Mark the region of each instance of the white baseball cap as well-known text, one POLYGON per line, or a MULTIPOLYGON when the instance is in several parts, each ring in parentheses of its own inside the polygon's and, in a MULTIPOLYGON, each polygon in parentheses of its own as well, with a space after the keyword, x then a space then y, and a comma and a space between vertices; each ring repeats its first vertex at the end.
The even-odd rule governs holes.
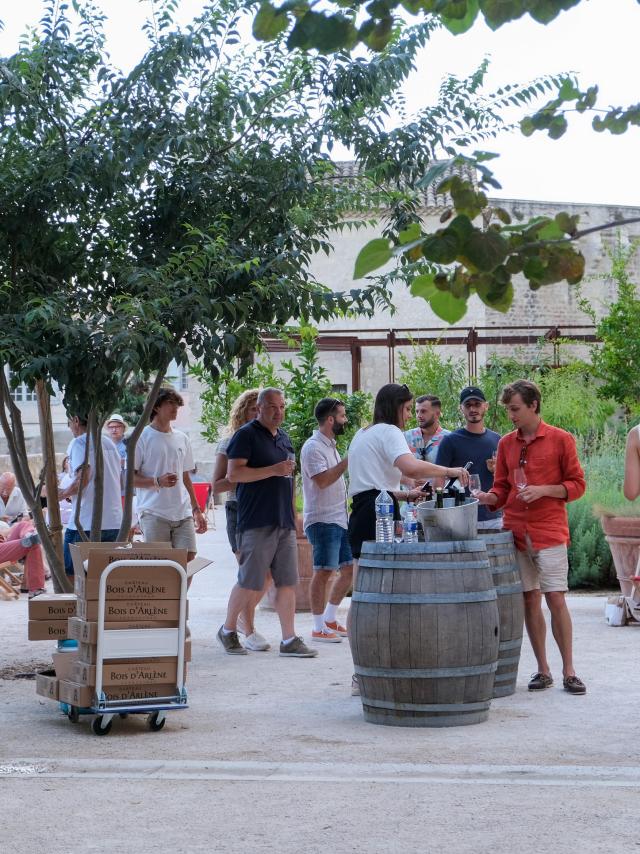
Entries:
POLYGON ((114 421, 119 423, 126 427, 126 423, 124 419, 121 415, 117 414, 112 414, 107 420, 106 424, 108 425, 109 423, 114 422, 114 421))

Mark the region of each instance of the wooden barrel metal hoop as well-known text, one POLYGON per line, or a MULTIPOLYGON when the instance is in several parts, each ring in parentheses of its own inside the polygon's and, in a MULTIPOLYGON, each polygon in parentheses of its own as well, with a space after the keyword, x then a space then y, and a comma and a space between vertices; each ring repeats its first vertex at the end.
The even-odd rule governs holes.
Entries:
POLYGON ((363 546, 352 602, 352 649, 356 674, 359 680, 365 720, 378 724, 419 727, 442 727, 478 723, 487 719, 497 664, 499 623, 497 599, 484 540, 406 544, 366 542, 363 546))

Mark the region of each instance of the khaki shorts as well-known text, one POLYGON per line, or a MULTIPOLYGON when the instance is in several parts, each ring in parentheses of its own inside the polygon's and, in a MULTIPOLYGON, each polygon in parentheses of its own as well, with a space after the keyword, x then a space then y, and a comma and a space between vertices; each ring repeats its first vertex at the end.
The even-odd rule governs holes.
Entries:
POLYGON ((173 548, 182 549, 195 553, 197 551, 195 530, 193 518, 191 517, 176 521, 167 520, 143 510, 139 515, 139 523, 146 542, 169 542, 173 548))
POLYGON ((522 579, 523 592, 539 590, 543 593, 552 592, 566 592, 568 588, 568 565, 567 546, 564 544, 535 551, 530 539, 527 534, 526 539, 526 551, 516 550, 517 559, 522 579))
POLYGON ((297 551, 296 534, 295 530, 269 526, 237 533, 238 557, 239 564, 238 583, 240 588, 258 591, 263 589, 269 567, 276 588, 296 585, 298 581, 297 551))

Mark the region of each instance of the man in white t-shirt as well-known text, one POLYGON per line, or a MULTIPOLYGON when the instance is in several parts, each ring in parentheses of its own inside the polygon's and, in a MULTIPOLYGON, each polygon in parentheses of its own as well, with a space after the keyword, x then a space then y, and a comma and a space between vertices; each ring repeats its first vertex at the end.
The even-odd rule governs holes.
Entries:
MULTIPOLYGON (((90 444, 86 466, 85 462, 88 436, 86 419, 77 415, 69 418, 68 425, 74 437, 68 449, 69 463, 69 472, 73 481, 65 488, 58 491, 61 502, 70 497, 72 501, 71 513, 64 539, 64 555, 65 571, 69 576, 74 574, 69 545, 81 541, 76 520, 76 514, 80 485, 83 484, 81 497, 79 523, 88 536, 91 529, 94 499, 95 448, 90 444)), ((101 530, 101 542, 116 542, 122 518, 122 509, 120 479, 121 465, 120 456, 115 445, 108 437, 101 435, 103 462, 103 500, 101 530)))
POLYGON ((178 410, 183 404, 183 398, 172 388, 162 388, 159 392, 152 411, 151 422, 142 432, 135 449, 135 467, 134 484, 137 490, 137 509, 140 527, 147 542, 168 542, 175 548, 187 549, 189 561, 195 557, 197 548, 195 534, 207 532, 206 518, 198 505, 190 475, 195 466, 190 442, 186 434, 171 427, 171 422, 177 418, 178 410))

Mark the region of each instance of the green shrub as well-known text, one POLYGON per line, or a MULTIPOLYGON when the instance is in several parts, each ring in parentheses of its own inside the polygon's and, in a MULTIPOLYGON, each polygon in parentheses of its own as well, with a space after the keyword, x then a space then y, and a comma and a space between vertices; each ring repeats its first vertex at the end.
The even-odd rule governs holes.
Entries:
MULTIPOLYGON (((397 382, 406 384, 415 396, 431 394, 440 398, 442 405, 442 425, 449 429, 455 429, 462 423, 459 408, 459 393, 468 383, 465 360, 449 357, 442 357, 435 346, 419 346, 415 345, 410 357, 403 353, 399 354, 400 373, 397 382)), ((407 427, 416 425, 412 421, 407 427)))

